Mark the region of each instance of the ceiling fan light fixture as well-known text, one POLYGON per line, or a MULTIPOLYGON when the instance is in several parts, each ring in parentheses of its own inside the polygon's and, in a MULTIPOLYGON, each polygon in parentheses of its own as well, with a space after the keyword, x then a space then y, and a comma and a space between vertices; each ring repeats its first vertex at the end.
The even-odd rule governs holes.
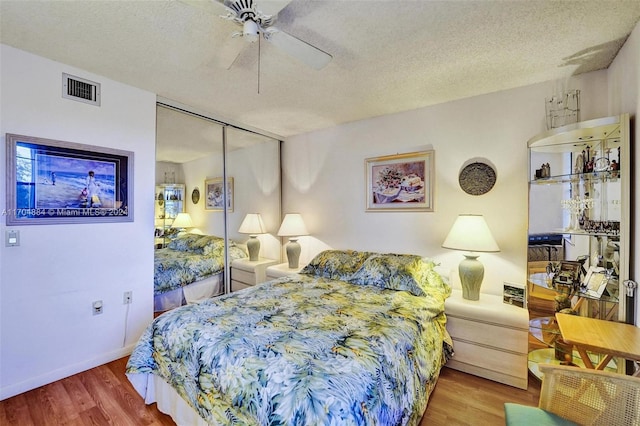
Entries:
POLYGON ((249 19, 244 22, 243 27, 243 36, 250 42, 256 42, 258 39, 258 27, 257 23, 252 20, 249 20, 249 19))

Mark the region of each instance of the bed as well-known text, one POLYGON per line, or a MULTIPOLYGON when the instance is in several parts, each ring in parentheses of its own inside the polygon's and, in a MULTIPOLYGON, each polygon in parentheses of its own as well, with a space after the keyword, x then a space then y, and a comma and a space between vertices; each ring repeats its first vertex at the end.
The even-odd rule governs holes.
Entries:
POLYGON ((294 424, 323 425, 418 425, 441 369, 453 352, 452 343, 445 327, 444 301, 450 294, 451 288, 434 269, 434 262, 418 256, 330 250, 321 253, 299 273, 167 312, 155 319, 144 332, 129 359, 126 372, 131 383, 148 404, 157 402, 159 410, 171 415, 177 424, 248 425, 294 424))
MULTIPOLYGON (((216 236, 192 234, 186 234, 175 237, 165 248, 156 250, 154 256, 154 311, 159 312, 169 310, 188 303, 192 303, 221 294, 224 286, 223 274, 224 268, 224 239, 216 236)), ((246 251, 231 241, 229 247, 229 255, 230 261, 247 256, 246 251)))

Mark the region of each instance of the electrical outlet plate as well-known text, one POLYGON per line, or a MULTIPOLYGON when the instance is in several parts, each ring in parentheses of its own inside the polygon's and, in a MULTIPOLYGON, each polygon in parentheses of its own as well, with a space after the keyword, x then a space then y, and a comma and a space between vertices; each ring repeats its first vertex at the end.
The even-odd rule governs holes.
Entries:
POLYGON ((93 311, 93 315, 98 315, 103 313, 103 302, 100 300, 96 301, 95 300, 92 304, 93 311))
POLYGON ((123 295, 123 304, 131 304, 132 302, 132 291, 125 291, 123 295))

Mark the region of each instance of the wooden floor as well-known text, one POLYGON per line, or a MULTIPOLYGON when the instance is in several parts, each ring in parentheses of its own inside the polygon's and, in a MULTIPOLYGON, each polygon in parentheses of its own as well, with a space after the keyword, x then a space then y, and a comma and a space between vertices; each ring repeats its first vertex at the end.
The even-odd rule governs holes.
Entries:
MULTIPOLYGON (((104 425, 142 426, 149 425, 175 425, 170 417, 158 411, 155 404, 147 406, 133 388, 124 374, 127 358, 123 358, 0 402, 0 425, 17 425, 21 426, 104 425)), ((489 425, 504 425, 503 405, 506 401, 536 406, 539 398, 539 384, 531 378, 528 391, 518 389, 449 369, 444 367, 420 426, 489 425)))

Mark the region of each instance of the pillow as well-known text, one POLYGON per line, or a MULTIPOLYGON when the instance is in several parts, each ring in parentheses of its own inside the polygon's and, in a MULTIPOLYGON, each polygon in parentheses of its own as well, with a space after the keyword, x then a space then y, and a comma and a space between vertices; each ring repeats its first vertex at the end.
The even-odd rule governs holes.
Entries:
POLYGON ((203 236, 202 235, 192 234, 182 234, 177 237, 169 242, 168 248, 179 251, 191 251, 191 246, 192 242, 203 236))
POLYGON ((352 250, 325 250, 314 257, 309 264, 302 269, 300 273, 313 275, 338 280, 348 281, 351 277, 362 265, 368 257, 373 254, 369 252, 360 252, 352 250))
POLYGON ((431 281, 437 281, 442 282, 438 274, 433 271, 434 263, 432 260, 415 255, 395 254, 382 254, 370 256, 349 280, 352 284, 367 285, 373 285, 381 288, 404 291, 408 291, 417 296, 425 296, 428 288, 431 281))
POLYGON ((213 254, 214 252, 222 250, 224 246, 224 239, 220 237, 215 236, 203 235, 199 235, 200 238, 194 240, 190 245, 191 251, 195 253, 206 255, 213 254))
POLYGON ((224 239, 219 237, 206 235, 194 234, 184 234, 171 241, 168 246, 171 249, 179 251, 186 251, 198 254, 210 255, 224 247, 224 239))

